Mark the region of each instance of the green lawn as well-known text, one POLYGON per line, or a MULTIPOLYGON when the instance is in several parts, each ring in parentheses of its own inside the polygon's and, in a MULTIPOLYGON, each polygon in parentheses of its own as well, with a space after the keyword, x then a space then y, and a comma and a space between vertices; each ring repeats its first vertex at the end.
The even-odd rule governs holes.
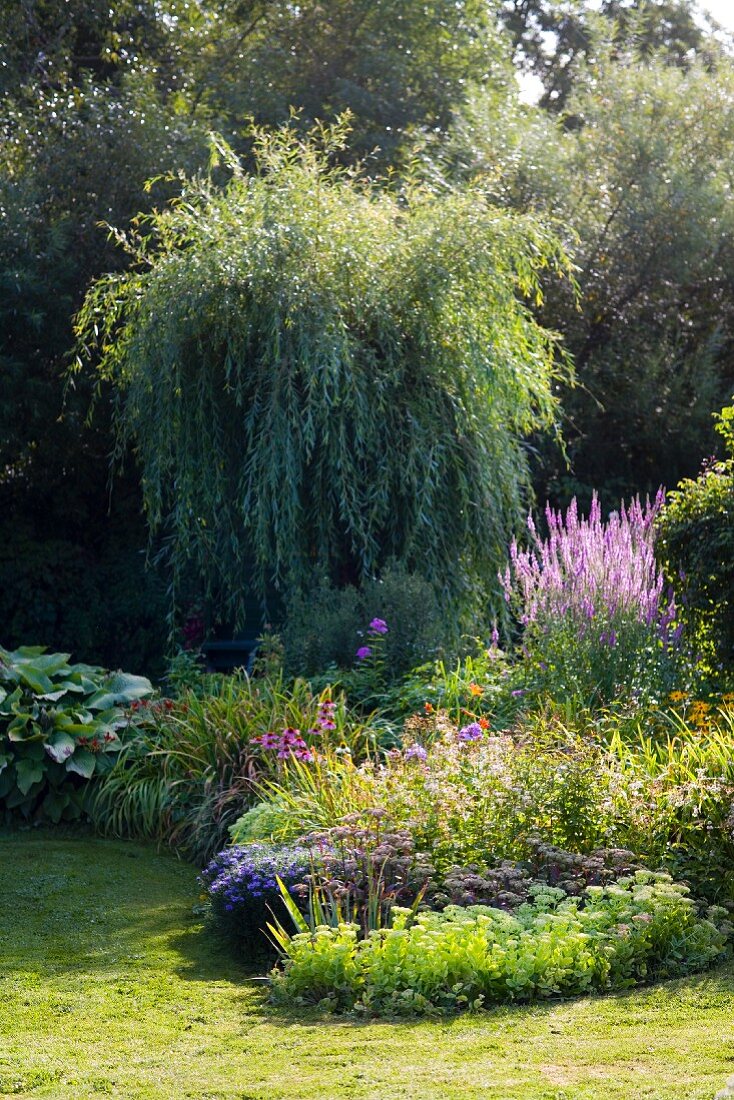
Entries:
POLYGON ((362 1024, 313 1016, 284 1016, 267 1007, 261 987, 205 937, 191 907, 198 899, 193 868, 141 845, 37 832, 0 834, 3 886, 0 898, 0 1095, 84 1100, 94 1097, 261 1100, 321 1098, 447 1100, 637 1100, 641 1098, 709 1100, 734 1072, 734 968, 632 994, 522 1009, 494 1010, 482 1016, 439 1022, 362 1024))

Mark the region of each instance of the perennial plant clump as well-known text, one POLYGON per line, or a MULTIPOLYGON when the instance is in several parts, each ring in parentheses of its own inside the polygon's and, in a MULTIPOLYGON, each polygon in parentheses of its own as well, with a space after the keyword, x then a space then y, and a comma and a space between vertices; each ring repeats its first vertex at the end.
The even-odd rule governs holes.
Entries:
POLYGON ((373 808, 364 812, 346 815, 335 827, 307 835, 303 840, 311 852, 311 874, 298 892, 309 897, 309 913, 336 924, 345 919, 357 922, 365 934, 388 923, 392 907, 397 904, 416 904, 428 890, 435 872, 430 856, 424 852, 417 852, 414 839, 408 828, 396 828, 382 808, 373 808))
POLYGON ((201 873, 201 882, 210 904, 215 925, 238 949, 261 952, 267 947, 263 934, 273 910, 277 911, 281 905, 281 894, 278 879, 289 889, 304 881, 311 865, 311 855, 307 848, 300 846, 276 846, 268 844, 254 843, 226 848, 215 856, 201 873))
POLYGON ((70 654, 46 652, 43 647, 23 647, 11 652, 0 647, 0 812, 5 816, 19 815, 27 819, 59 821, 80 818, 88 802, 87 781, 109 772, 122 752, 139 738, 136 711, 146 710, 153 688, 148 679, 83 664, 70 664, 70 654))
POLYGON ((725 953, 731 929, 724 910, 713 906, 701 917, 685 886, 673 883, 668 875, 640 871, 609 885, 588 887, 585 899, 568 898, 560 889, 540 885, 531 889, 531 901, 510 912, 486 906, 450 906, 440 913, 394 908, 392 927, 373 931, 362 940, 357 925, 348 923, 282 938, 283 968, 273 971, 272 990, 276 1003, 315 1004, 325 1008, 388 1015, 433 1014, 464 1009, 478 1009, 487 1004, 626 988, 651 978, 677 976, 704 969, 725 953))
POLYGON ((590 704, 603 705, 631 695, 660 697, 669 687, 682 632, 672 591, 666 592, 663 573, 655 560, 654 521, 665 497, 661 490, 653 502, 643 506, 638 497, 603 520, 599 499, 595 493, 588 518, 580 517, 575 498, 565 513, 546 507, 547 538, 540 537, 531 515, 527 520, 532 544, 525 550, 512 541, 509 563, 501 579, 506 598, 523 628, 524 651, 540 686, 558 699, 576 697, 590 704))

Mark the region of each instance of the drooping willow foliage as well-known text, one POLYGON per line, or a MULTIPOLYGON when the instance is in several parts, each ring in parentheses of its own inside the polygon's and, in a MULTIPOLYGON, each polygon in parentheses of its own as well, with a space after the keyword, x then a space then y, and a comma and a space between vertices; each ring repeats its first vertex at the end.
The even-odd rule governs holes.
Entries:
POLYGON ((554 381, 567 367, 553 335, 537 325, 530 310, 544 268, 567 274, 567 263, 552 234, 532 220, 494 209, 474 191, 436 193, 415 183, 396 188, 333 165, 346 134, 343 124, 298 139, 291 128, 256 135, 257 170, 248 175, 228 148, 217 145, 231 178, 219 188, 208 178, 186 180, 180 201, 147 219, 124 238, 135 259, 129 272, 100 279, 90 291, 77 322, 81 352, 115 388, 119 453, 132 443, 142 472, 145 505, 152 535, 168 540, 173 579, 192 566, 221 607, 241 612, 247 593, 304 585, 317 568, 339 583, 375 575, 389 558, 424 576, 450 601, 461 601, 471 591, 495 592, 509 539, 527 504, 528 468, 523 438, 555 423, 554 381))

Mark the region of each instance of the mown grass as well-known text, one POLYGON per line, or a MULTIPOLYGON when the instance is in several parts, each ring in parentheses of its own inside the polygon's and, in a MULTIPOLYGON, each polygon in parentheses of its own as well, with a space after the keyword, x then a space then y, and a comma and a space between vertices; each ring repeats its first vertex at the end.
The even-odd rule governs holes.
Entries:
POLYGON ((333 1100, 593 1100, 709 1100, 734 1071, 734 970, 730 968, 624 995, 522 1008, 508 1008, 448 1021, 409 1023, 357 1023, 314 1015, 285 1016, 268 1007, 261 986, 205 935, 191 908, 197 899, 194 869, 170 856, 137 844, 33 831, 0 835, 0 1096, 85 1100, 104 1096, 164 1100, 333 1100))

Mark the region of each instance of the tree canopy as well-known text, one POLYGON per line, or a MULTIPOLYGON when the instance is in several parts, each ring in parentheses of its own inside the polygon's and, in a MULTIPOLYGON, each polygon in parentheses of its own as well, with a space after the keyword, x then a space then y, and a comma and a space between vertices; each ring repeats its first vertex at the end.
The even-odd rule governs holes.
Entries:
POLYGON ((493 209, 476 190, 438 192, 410 183, 394 190, 333 165, 346 135, 340 125, 299 140, 292 128, 255 135, 257 172, 250 176, 228 149, 222 151, 233 177, 223 190, 202 178, 185 181, 182 198, 124 239, 135 260, 127 273, 102 278, 89 293, 77 327, 87 354, 99 354, 99 372, 118 388, 117 413, 120 446, 131 440, 141 469, 146 510, 153 532, 167 537, 174 574, 182 575, 192 561, 218 598, 235 610, 249 582, 263 596, 269 583, 287 587, 307 583, 315 567, 341 582, 371 576, 392 558, 416 569, 449 598, 459 599, 478 584, 490 592, 530 486, 523 436, 553 424, 557 405, 551 386, 565 371, 555 338, 534 320, 528 303, 539 300, 541 271, 565 272, 564 256, 552 234, 533 219, 493 209))

